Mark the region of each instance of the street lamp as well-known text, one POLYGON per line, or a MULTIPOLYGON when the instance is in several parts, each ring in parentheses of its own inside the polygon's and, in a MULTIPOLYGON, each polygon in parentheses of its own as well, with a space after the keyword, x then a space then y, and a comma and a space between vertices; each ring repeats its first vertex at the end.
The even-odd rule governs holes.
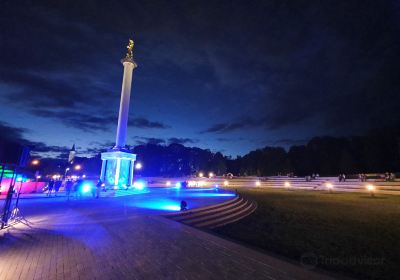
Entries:
POLYGON ((31 164, 34 165, 39 165, 40 161, 37 159, 33 159, 35 160, 32 160, 31 164))
POLYGON ((74 166, 74 169, 78 171, 79 170, 81 170, 82 166, 78 164, 74 166))
POLYGON ((369 191, 371 196, 373 197, 375 193, 375 192, 376 189, 374 185, 370 184, 366 186, 367 190, 369 191))
POLYGON ((209 175, 209 179, 210 178, 214 177, 214 173, 213 172, 209 172, 208 177, 209 175))
POLYGON ((142 165, 139 161, 135 166, 136 169, 138 170, 142 169, 143 166, 142 165))
POLYGON ((204 175, 201 171, 199 174, 199 178, 200 176, 202 178, 204 175))
POLYGON ((327 182, 326 184, 326 188, 330 191, 328 192, 332 192, 333 186, 330 182, 327 182))
POLYGON ((64 177, 64 179, 67 175, 67 173, 70 169, 68 166, 65 170, 64 177))

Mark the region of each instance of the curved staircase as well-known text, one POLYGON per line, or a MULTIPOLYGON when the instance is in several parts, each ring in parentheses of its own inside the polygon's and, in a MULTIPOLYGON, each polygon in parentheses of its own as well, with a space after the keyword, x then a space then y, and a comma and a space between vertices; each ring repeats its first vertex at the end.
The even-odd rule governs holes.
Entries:
POLYGON ((208 229, 219 227, 231 223, 235 222, 249 215, 255 211, 257 207, 256 202, 250 201, 246 199, 239 195, 238 194, 235 198, 223 203, 213 205, 205 207, 193 209, 190 210, 165 214, 163 216, 183 223, 192 226, 200 228, 210 228, 208 229))

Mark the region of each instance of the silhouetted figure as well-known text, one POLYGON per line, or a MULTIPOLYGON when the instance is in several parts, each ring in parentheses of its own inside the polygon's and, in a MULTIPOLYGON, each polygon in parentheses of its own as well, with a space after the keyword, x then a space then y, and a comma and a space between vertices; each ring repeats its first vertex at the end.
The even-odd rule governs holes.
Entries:
POLYGON ((68 201, 70 198, 70 194, 73 186, 73 182, 69 179, 65 182, 65 188, 67 199, 68 201))
POLYGON ((57 179, 54 184, 55 194, 55 196, 57 196, 57 192, 58 193, 60 188, 62 184, 62 181, 59 179, 57 179))
POLYGON ((187 181, 184 181, 181 183, 181 187, 184 189, 185 189, 189 186, 188 185, 187 181))
POLYGON ((186 211, 187 209, 187 202, 183 200, 182 200, 180 205, 181 211, 186 211))
POLYGON ((101 179, 99 179, 96 185, 96 199, 98 199, 100 195, 100 193, 103 183, 101 179))
POLYGON ((51 196, 51 191, 52 193, 54 186, 54 182, 55 184, 54 180, 51 179, 48 183, 48 191, 47 196, 51 196))
POLYGON ((82 196, 82 190, 83 192, 82 188, 83 182, 81 179, 78 179, 75 183, 74 188, 75 194, 77 198, 82 196))

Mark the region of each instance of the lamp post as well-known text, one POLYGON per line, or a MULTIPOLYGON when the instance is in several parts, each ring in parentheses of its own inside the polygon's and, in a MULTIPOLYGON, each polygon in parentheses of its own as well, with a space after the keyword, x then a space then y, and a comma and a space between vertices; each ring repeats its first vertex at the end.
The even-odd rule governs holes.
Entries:
POLYGON ((67 173, 70 169, 68 166, 65 170, 64 178, 66 178, 67 174, 67 173))
POLYGON ((143 165, 139 162, 135 165, 135 169, 140 170, 142 169, 143 165))
MULTIPOLYGON (((39 169, 38 171, 36 167, 35 170, 36 168, 35 175, 35 179, 36 183, 35 184, 35 189, 34 191, 36 194, 37 190, 38 180, 40 178, 39 171, 39 169)), ((37 167, 40 163, 41 162, 37 159, 35 159, 31 161, 31 165, 32 165, 37 167)))

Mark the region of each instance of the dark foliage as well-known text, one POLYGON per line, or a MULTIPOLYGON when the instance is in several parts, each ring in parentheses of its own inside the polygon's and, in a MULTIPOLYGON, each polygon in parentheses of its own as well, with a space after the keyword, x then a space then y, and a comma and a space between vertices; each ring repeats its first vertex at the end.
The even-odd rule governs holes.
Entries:
MULTIPOLYGON (((230 172, 236 175, 252 175, 263 176, 293 173, 298 176, 309 175, 313 173, 318 173, 322 176, 331 175, 335 176, 340 173, 350 174, 384 172, 395 172, 400 170, 400 128, 382 128, 371 131, 366 135, 346 138, 324 137, 316 137, 310 140, 306 145, 292 146, 287 151, 281 147, 267 147, 250 152, 244 156, 233 159, 224 156, 219 152, 214 153, 208 150, 192 147, 186 147, 181 144, 174 143, 169 145, 147 144, 136 146, 133 150, 144 167, 139 174, 145 176, 177 176, 192 175, 200 171, 205 172, 213 171, 217 176, 230 172)), ((20 153, 21 145, 28 141, 14 141, 9 138, 0 137, 0 157, 3 162, 16 162, 20 153)), ((42 160, 43 173, 58 172, 65 170, 67 154, 64 158, 42 160)), ((96 175, 100 169, 100 155, 92 158, 77 158, 80 164, 85 165, 85 173, 96 175)))

